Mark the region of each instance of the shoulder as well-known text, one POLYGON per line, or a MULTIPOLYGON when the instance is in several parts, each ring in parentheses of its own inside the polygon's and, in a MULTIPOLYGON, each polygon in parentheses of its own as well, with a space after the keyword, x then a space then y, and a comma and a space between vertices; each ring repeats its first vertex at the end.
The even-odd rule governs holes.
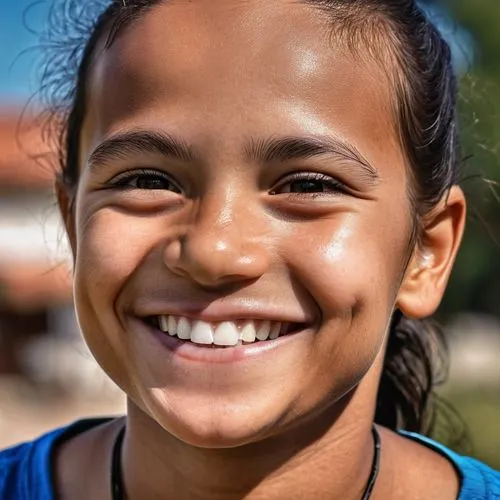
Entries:
POLYGON ((53 444, 65 429, 57 429, 40 437, 35 440, 17 445, 0 452, 0 500, 21 500, 33 498, 33 492, 38 491, 44 495, 38 498, 51 498, 47 494, 50 489, 50 451, 53 444))
POLYGON ((473 458, 460 455, 441 444, 427 437, 415 433, 411 433, 400 431, 400 434, 420 443, 445 457, 452 463, 460 478, 461 482, 458 500, 500 500, 500 472, 494 470, 485 464, 473 458))
POLYGON ((56 444, 61 441, 85 430, 100 424, 104 420, 82 420, 65 427, 59 428, 45 434, 32 441, 20 444, 4 450, 0 451, 0 500, 49 500, 54 499, 52 479, 52 457, 56 444))
POLYGON ((463 457, 459 456, 456 462, 461 473, 463 481, 461 495, 458 500, 468 500, 484 498, 485 499, 500 500, 500 472, 494 470, 485 464, 469 457, 463 457))

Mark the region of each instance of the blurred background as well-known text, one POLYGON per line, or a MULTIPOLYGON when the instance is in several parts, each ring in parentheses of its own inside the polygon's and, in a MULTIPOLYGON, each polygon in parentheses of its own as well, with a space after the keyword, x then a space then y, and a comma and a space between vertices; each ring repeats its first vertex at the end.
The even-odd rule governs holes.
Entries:
MULTIPOLYGON (((36 118, 39 108, 36 95, 39 72, 37 64, 40 54, 38 33, 43 29, 51 0, 0 0, 0 448, 30 438, 48 429, 84 416, 117 414, 124 410, 124 398, 96 365, 80 337, 72 306, 70 258, 54 201, 52 187, 54 173, 47 163, 33 159, 50 153, 43 139, 43 131, 36 118)), ((448 381, 439 391, 455 407, 466 423, 471 436, 472 454, 500 469, 500 188, 496 187, 500 178, 500 2, 496 0, 429 0, 422 3, 452 45, 457 70, 461 80, 461 113, 465 160, 463 186, 469 197, 470 213, 465 240, 446 296, 437 318, 443 327, 450 346, 451 362, 448 381)))

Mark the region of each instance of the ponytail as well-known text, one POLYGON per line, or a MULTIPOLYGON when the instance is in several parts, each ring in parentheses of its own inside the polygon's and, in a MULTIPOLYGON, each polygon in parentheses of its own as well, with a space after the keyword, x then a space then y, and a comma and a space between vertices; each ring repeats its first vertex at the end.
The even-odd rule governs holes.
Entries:
POLYGON ((431 437, 438 435, 440 440, 456 450, 463 451, 469 449, 467 428, 452 407, 435 393, 435 388, 446 381, 448 372, 448 350, 446 340, 442 331, 437 324, 428 320, 416 320, 407 318, 399 310, 394 313, 391 323, 388 342, 376 405, 375 423, 394 430, 402 429, 427 435, 431 437))

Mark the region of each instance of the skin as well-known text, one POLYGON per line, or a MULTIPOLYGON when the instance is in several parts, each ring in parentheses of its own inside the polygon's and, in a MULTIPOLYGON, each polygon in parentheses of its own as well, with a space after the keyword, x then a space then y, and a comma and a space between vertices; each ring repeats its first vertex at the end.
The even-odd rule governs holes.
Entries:
MULTIPOLYGON (((409 200, 407 166, 397 135, 388 78, 375 61, 352 55, 341 43, 332 43, 324 16, 310 6, 287 2, 195 1, 160 4, 130 27, 97 59, 88 89, 88 108, 81 136, 80 180, 75 192, 58 185, 59 201, 73 249, 75 302, 80 326, 96 359, 128 396, 127 430, 122 466, 129 498, 197 499, 360 498, 370 471, 373 445, 370 431, 390 318, 396 306, 410 317, 428 317, 440 303, 463 231, 466 204, 458 187, 424 219, 420 246, 410 246, 413 218, 409 200), (186 360, 159 346, 137 316, 181 311, 215 320, 241 317, 285 319, 307 324, 304 330, 277 349, 238 363, 200 363, 186 360), (334 139, 355 148, 364 161, 355 161, 341 153, 286 160, 260 158, 247 154, 252 144, 288 137, 334 139), (169 134, 189 146, 193 158, 180 159, 147 150, 111 159, 93 152, 117 135, 141 131, 169 134), (322 193, 290 193, 290 187, 305 187, 290 177, 299 171, 304 178, 323 173, 322 193), (157 189, 137 189, 138 174, 140 182, 155 180, 157 189), (129 171, 128 189, 115 185, 129 171), (136 172, 141 168, 153 170, 153 177, 136 172)), ((452 467, 438 455, 383 429, 382 470, 372 498, 438 498, 456 498, 458 483, 452 467)), ((82 491, 94 498, 109 499, 108 456, 121 421, 83 434, 60 447, 56 462, 56 480, 60 498, 77 498, 82 486, 79 470, 93 471, 94 482, 82 491)))

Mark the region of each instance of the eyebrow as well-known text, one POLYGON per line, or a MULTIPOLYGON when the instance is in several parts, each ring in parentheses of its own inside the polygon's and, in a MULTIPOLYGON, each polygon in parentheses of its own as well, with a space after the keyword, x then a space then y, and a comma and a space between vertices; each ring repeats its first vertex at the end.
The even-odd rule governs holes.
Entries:
MULTIPOLYGON (((367 177, 372 183, 378 182, 380 178, 378 172, 353 144, 338 138, 330 136, 288 136, 283 138, 251 139, 245 150, 246 157, 250 160, 266 163, 277 162, 284 162, 323 156, 330 156, 349 161, 361 167, 363 175, 367 177)), ((126 159, 129 155, 147 152, 155 153, 187 163, 192 163, 198 160, 192 148, 185 141, 162 131, 140 130, 132 130, 114 135, 96 147, 89 157, 88 162, 89 168, 93 168, 97 165, 126 159)))
POLYGON ((371 182, 375 183, 381 179, 378 172, 353 144, 351 144, 344 140, 330 136, 321 136, 299 137, 292 136, 290 137, 265 139, 256 141, 251 141, 246 151, 248 158, 255 161, 270 163, 274 161, 283 162, 294 160, 306 159, 321 156, 331 156, 352 162, 362 168, 363 175, 366 175, 371 182))
POLYGON ((120 160, 125 160, 128 155, 147 152, 158 154, 185 162, 194 162, 196 159, 194 153, 187 143, 171 135, 164 132, 154 131, 130 131, 117 134, 107 139, 94 150, 89 157, 88 162, 89 167, 92 168, 96 165, 109 163, 120 160))

